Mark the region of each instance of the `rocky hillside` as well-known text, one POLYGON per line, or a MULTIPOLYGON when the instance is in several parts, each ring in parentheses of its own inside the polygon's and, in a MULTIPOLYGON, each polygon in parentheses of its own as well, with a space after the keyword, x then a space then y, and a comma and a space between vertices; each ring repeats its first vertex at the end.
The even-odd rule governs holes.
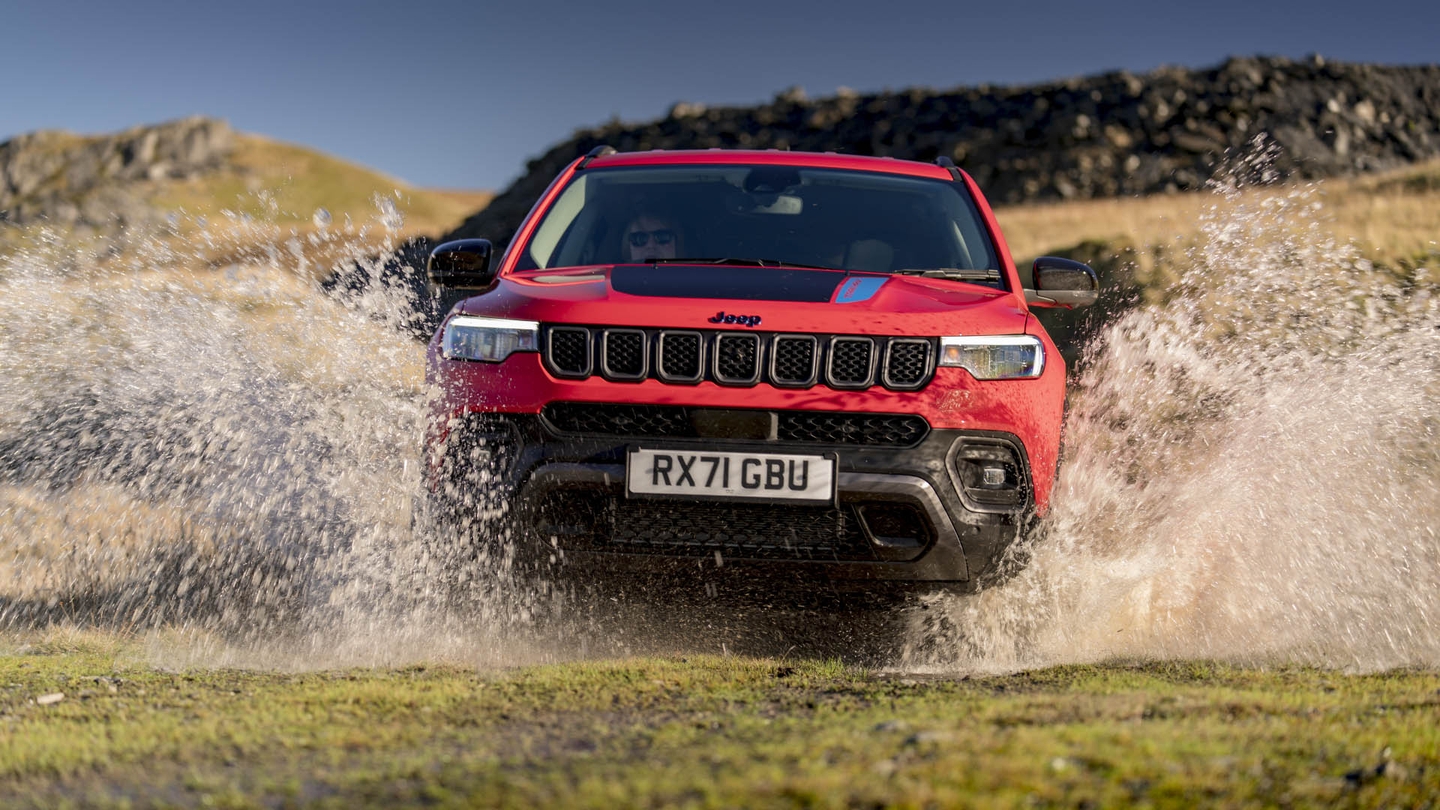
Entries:
POLYGON ((719 147, 829 151, 930 161, 945 154, 967 169, 996 204, 1131 195, 1201 188, 1219 158, 1263 132, 1284 151, 1274 168, 1283 176, 1322 177, 1394 168, 1440 155, 1440 65, 1401 67, 1331 63, 1317 57, 1299 62, 1281 58, 1237 58, 1211 69, 1166 68, 1139 76, 1123 71, 1026 87, 979 86, 942 91, 921 89, 873 94, 844 93, 814 101, 793 90, 757 107, 712 108, 680 102, 664 119, 641 124, 612 123, 580 132, 529 163, 525 175, 446 238, 481 236, 506 244, 539 194, 567 162, 602 143, 623 151, 719 147))
POLYGON ((220 169, 235 146, 236 135, 225 121, 194 117, 155 126, 138 127, 112 135, 89 138, 62 131, 41 131, 22 135, 0 144, 0 223, 23 226, 44 220, 57 225, 101 229, 156 221, 159 214, 144 198, 142 181, 193 178, 220 169))
POLYGON ((84 136, 62 131, 37 131, 0 143, 0 248, 25 226, 40 224, 81 235, 94 235, 114 247, 124 240, 108 238, 128 232, 184 234, 198 222, 234 219, 286 231, 309 231, 322 222, 334 222, 337 229, 351 221, 358 227, 381 219, 404 235, 437 233, 450 228, 492 197, 487 193, 412 188, 394 178, 310 149, 232 130, 226 122, 214 118, 194 117, 107 135, 84 136))

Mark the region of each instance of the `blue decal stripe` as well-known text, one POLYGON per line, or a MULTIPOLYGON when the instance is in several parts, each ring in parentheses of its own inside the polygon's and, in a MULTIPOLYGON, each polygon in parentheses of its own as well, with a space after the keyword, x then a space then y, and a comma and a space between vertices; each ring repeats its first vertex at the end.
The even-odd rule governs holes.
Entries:
POLYGON ((845 280, 840 287, 834 303, 853 303, 868 300, 887 282, 889 278, 865 277, 853 277, 845 280))

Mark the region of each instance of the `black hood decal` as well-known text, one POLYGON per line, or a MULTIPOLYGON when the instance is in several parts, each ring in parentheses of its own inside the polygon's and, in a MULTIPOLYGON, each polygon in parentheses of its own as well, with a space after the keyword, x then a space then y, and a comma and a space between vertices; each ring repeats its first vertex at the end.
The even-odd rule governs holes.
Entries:
POLYGON ((613 267, 610 276, 611 288, 616 291, 636 296, 824 303, 831 300, 836 289, 846 276, 839 272, 817 270, 671 264, 667 265, 624 265, 613 267))

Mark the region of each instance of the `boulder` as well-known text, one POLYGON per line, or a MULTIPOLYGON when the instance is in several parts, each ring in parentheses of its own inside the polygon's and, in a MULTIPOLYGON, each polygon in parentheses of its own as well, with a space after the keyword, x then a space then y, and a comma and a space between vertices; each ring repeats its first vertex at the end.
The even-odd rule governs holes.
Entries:
POLYGON ((105 136, 85 137, 59 131, 43 131, 22 135, 0 144, 0 221, 19 226, 42 221, 69 227, 85 227, 102 232, 153 220, 159 215, 148 206, 141 183, 162 179, 189 177, 222 168, 237 142, 233 130, 222 120, 197 116, 152 126, 144 126, 105 136))

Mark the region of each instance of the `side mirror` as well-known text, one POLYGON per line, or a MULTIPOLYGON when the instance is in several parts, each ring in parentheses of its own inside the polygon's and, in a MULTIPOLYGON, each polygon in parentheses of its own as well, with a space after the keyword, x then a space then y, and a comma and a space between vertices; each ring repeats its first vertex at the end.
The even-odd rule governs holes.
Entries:
POLYGON ((490 287, 496 273, 491 269, 492 243, 484 239, 461 239, 440 244, 431 251, 427 263, 427 277, 431 285, 437 288, 479 289, 490 287))
POLYGON ((1034 290, 1025 289, 1027 303, 1041 307, 1052 307, 1073 308, 1089 306, 1097 302, 1099 286, 1098 277, 1094 270, 1084 263, 1057 257, 1042 257, 1035 260, 1033 266, 1034 290))

